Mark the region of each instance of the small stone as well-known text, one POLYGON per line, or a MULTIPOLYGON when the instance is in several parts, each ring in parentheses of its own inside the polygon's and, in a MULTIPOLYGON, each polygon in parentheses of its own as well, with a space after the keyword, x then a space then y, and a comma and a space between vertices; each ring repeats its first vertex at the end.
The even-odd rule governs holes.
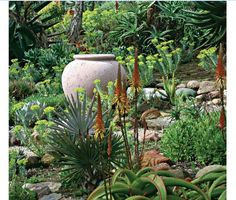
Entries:
POLYGON ((154 97, 159 98, 163 100, 166 100, 167 98, 167 94, 165 90, 159 89, 159 90, 155 92, 154 97))
POLYGON ((210 98, 213 99, 221 97, 220 96, 220 92, 218 91, 213 91, 209 93, 210 98))
POLYGON ((158 164, 152 168, 157 171, 162 170, 169 170, 170 169, 170 165, 167 163, 160 163, 158 164))
POLYGON ((202 176, 211 171, 217 170, 221 170, 222 169, 223 170, 227 167, 220 165, 211 165, 207 166, 198 171, 196 175, 196 178, 198 178, 202 176))
POLYGON ((38 167, 40 164, 40 158, 37 156, 32 155, 27 157, 26 158, 26 168, 31 168, 38 167))
POLYGON ((168 171, 173 174, 178 178, 184 179, 185 177, 183 169, 179 168, 175 169, 169 169, 168 171))
POLYGON ((52 164, 54 162, 55 158, 51 155, 47 153, 41 158, 41 161, 44 166, 48 166, 52 164))
POLYGON ((163 87, 163 83, 158 83, 157 85, 156 83, 156 88, 161 89, 165 88, 163 87))
POLYGON ((30 189, 28 190, 33 191, 37 193, 38 198, 40 198, 51 193, 51 192, 50 188, 46 185, 41 185, 40 183, 38 184, 33 184, 27 183, 23 185, 22 188, 25 189, 30 189))
POLYGON ((150 119, 146 120, 147 124, 147 126, 151 128, 162 129, 167 127, 172 123, 172 119, 169 117, 159 117, 155 119, 150 119))
POLYGON ((197 103, 202 103, 204 100, 204 95, 197 95, 195 98, 197 103))
POLYGON ((37 189, 33 190, 37 193, 37 196, 39 199, 46 195, 50 194, 51 192, 51 191, 48 186, 45 186, 41 188, 38 188, 38 191, 37 189))
POLYGON ((195 97, 196 95, 196 91, 192 89, 188 88, 180 88, 176 90, 176 95, 178 96, 191 97, 189 96, 195 97))
POLYGON ((62 197, 63 196, 59 193, 51 193, 51 194, 44 196, 41 198, 38 199, 40 200, 60 200, 62 197))
POLYGON ((187 88, 194 89, 198 90, 196 89, 198 89, 200 85, 199 81, 195 80, 191 80, 193 81, 189 81, 187 84, 187 88))
POLYGON ((182 83, 180 85, 179 83, 176 87, 176 89, 182 88, 186 88, 186 84, 182 83))
POLYGON ((199 88, 197 92, 197 94, 201 94, 208 93, 214 91, 218 90, 217 89, 216 83, 212 81, 202 81, 200 84, 199 88))
POLYGON ((215 98, 217 99, 213 99, 212 102, 214 105, 220 105, 221 103, 221 99, 219 98, 215 98))
MULTIPOLYGON (((145 142, 152 141, 156 141, 160 140, 160 136, 159 138, 157 131, 151 130, 146 130, 145 138, 145 142)), ((144 138, 144 128, 141 132, 139 128, 139 137, 138 135, 139 142, 143 142, 144 138)))

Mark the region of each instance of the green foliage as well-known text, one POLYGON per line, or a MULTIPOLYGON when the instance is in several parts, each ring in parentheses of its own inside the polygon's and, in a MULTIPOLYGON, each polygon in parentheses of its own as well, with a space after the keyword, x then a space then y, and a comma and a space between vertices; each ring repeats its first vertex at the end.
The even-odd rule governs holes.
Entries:
POLYGON ((66 110, 63 114, 57 113, 56 114, 58 118, 54 120, 57 126, 53 127, 57 130, 61 132, 65 131, 72 135, 73 135, 77 138, 80 137, 84 139, 85 139, 86 136, 90 134, 89 131, 92 127, 94 125, 94 121, 96 116, 96 112, 91 112, 93 111, 94 101, 95 99, 93 98, 88 107, 87 101, 89 101, 88 96, 87 98, 86 92, 82 92, 84 93, 82 94, 77 93, 77 95, 75 99, 72 95, 70 100, 68 97, 66 105, 66 110))
MULTIPOLYGON (((188 182, 175 177, 174 175, 166 171, 155 171, 150 168, 144 168, 139 171, 135 174, 133 171, 125 169, 118 169, 111 179, 111 183, 108 190, 113 198, 117 200, 128 199, 132 200, 133 199, 142 199, 146 200, 155 199, 183 199, 178 197, 184 197, 184 190, 187 189, 193 192, 196 192, 199 198, 207 200, 208 198, 206 194, 199 188, 191 183, 188 182), (175 186, 179 186, 178 192, 174 191, 175 186)), ((105 199, 105 190, 104 185, 100 185, 97 189, 92 192, 88 198, 88 200, 105 199)))
MULTIPOLYGON (((155 65, 156 63, 156 66, 161 75, 165 77, 170 77, 174 75, 180 63, 181 59, 182 50, 179 48, 175 48, 173 45, 174 40, 170 40, 170 41, 159 43, 161 44, 156 44, 156 46, 158 53, 156 59, 157 59, 155 65)), ((154 43, 155 45, 155 42, 154 43)))
POLYGON ((9 82, 9 92, 10 98, 15 98, 16 100, 20 100, 26 98, 28 96, 32 95, 35 91, 35 84, 32 82, 24 80, 18 79, 19 80, 14 80, 9 82))
POLYGON ((16 177, 15 179, 10 182, 9 189, 9 200, 17 200, 15 199, 20 200, 36 200, 37 198, 37 193, 32 191, 26 190, 28 189, 24 189, 22 188, 23 184, 22 181, 22 177, 16 177))
POLYGON ((112 49, 112 48, 116 42, 116 38, 109 37, 109 32, 115 28, 117 24, 117 18, 121 18, 121 13, 116 14, 113 3, 111 2, 107 2, 104 4, 111 5, 112 3, 112 7, 105 8, 101 7, 96 7, 93 11, 87 10, 83 13, 83 28, 85 32, 84 34, 85 34, 83 39, 90 52, 97 53, 102 52, 106 52, 112 49))
POLYGON ((12 151, 9 151, 9 181, 10 179, 9 188, 9 199, 12 200, 18 199, 21 200, 26 200, 24 199, 32 200, 36 200, 36 193, 23 189, 22 186, 23 186, 26 172, 25 166, 26 162, 26 160, 24 157, 23 152, 14 150, 10 150, 12 151))
POLYGON ((203 46, 210 46, 218 44, 221 42, 225 42, 226 40, 226 2, 224 1, 213 2, 209 1, 207 2, 203 1, 197 2, 198 1, 194 2, 198 10, 194 11, 185 11, 185 15, 186 19, 188 25, 193 25, 199 28, 196 29, 199 30, 204 30, 204 35, 201 35, 205 41, 202 42, 201 46, 197 47, 199 48, 203 46))
POLYGON ((198 65, 199 66, 203 68, 208 71, 215 72, 217 64, 217 54, 216 50, 218 50, 214 47, 212 47, 210 48, 201 50, 197 57, 199 60, 200 61, 198 65))
MULTIPOLYGON (((221 166, 223 167, 213 170, 212 170, 206 173, 200 177, 192 181, 193 184, 197 185, 201 188, 203 189, 210 199, 226 200, 226 168, 225 166, 221 166)), ((188 197, 188 199, 191 199, 196 197, 196 193, 194 192, 192 192, 188 197)))
POLYGON ((219 127, 218 128, 219 113, 211 113, 200 116, 199 118, 193 117, 187 117, 177 121, 169 127, 165 129, 163 138, 162 138, 160 146, 161 150, 166 156, 175 161, 197 161, 203 164, 225 164, 226 160, 226 145, 223 134, 219 127))
MULTIPOLYGON (((167 77, 163 77, 163 85, 165 92, 166 90, 167 97, 172 105, 175 105, 176 101, 176 93, 175 95, 176 89, 176 81, 174 76, 173 74, 172 79, 170 79, 167 77)), ((160 90, 159 92, 162 94, 160 90)), ((164 96, 166 95, 164 94, 163 94, 164 96)))
POLYGON ((102 153, 99 146, 99 142, 92 137, 88 139, 82 140, 66 132, 59 132, 55 131, 54 133, 50 134, 49 146, 48 148, 51 154, 52 154, 59 160, 59 165, 64 166, 62 171, 68 173, 64 178, 66 182, 77 182, 78 185, 82 185, 84 188, 88 184, 92 186, 96 186, 101 179, 102 174, 108 174, 110 169, 111 171, 116 166, 122 166, 121 161, 125 159, 123 148, 123 143, 121 137, 115 136, 112 139, 112 152, 110 160, 110 164, 108 164, 107 147, 107 138, 102 139, 102 153), (99 158, 99 154, 102 154, 103 158, 103 172, 101 170, 101 166, 99 158))
MULTIPOLYGON (((52 2, 10 2, 9 11, 9 27, 10 39, 9 43, 10 49, 10 58, 17 58, 21 61, 24 57, 24 52, 29 50, 30 48, 39 47, 48 47, 49 42, 48 39, 48 34, 47 29, 58 23, 58 17, 63 11, 53 12, 48 12, 44 14, 42 10, 52 2)), ((61 8, 54 8, 58 10, 61 8)))

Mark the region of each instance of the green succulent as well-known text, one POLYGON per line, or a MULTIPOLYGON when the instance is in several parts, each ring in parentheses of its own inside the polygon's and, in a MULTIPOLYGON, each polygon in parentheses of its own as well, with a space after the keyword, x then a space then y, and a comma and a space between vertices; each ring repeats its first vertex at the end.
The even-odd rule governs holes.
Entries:
MULTIPOLYGON (((177 178, 172 174, 166 171, 155 171, 151 168, 144 168, 135 173, 131 170, 125 169, 120 169, 116 171, 111 180, 108 189, 111 193, 112 199, 118 200, 129 199, 129 200, 136 199, 141 199, 146 200, 157 199, 155 200, 162 199, 182 199, 184 193, 178 193, 182 190, 196 192, 199 198, 207 200, 209 199, 207 195, 200 188, 193 184, 184 180, 177 178), (177 186, 181 188, 176 192, 174 188, 177 186)), ((92 192, 88 198, 88 200, 105 199, 105 189, 104 185, 101 185, 92 192)))
POLYGON ((210 46, 218 44, 221 42, 225 42, 226 40, 226 1, 195 1, 194 3, 198 9, 197 11, 185 11, 185 13, 187 17, 186 21, 188 25, 193 25, 199 28, 197 29, 201 31, 205 30, 204 31, 204 35, 201 37, 206 38, 207 38, 198 48, 202 47, 203 46, 210 46))

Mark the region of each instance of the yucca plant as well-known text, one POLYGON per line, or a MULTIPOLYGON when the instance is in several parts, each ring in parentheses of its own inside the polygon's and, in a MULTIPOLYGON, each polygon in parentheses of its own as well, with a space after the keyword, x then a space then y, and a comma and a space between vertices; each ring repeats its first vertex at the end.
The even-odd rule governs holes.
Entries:
MULTIPOLYGON (((183 199, 184 195, 181 191, 183 187, 184 190, 197 192, 198 198, 207 200, 209 199, 205 193, 198 187, 191 183, 181 179, 177 178, 172 174, 166 171, 155 171, 151 168, 144 168, 135 173, 131 170, 125 169, 120 169, 116 171, 111 180, 110 190, 112 199, 117 200, 130 199, 128 200, 137 199, 141 199, 146 200, 157 199, 155 200, 161 199, 165 200, 166 199, 183 199), (176 192, 176 187, 180 188, 176 192)), ((101 185, 93 191, 88 198, 88 200, 104 199, 105 193, 103 184, 101 185)))
POLYGON ((89 106, 88 107, 87 100, 87 95, 85 91, 82 95, 77 94, 75 98, 72 95, 71 98, 67 98, 66 109, 66 111, 62 113, 64 114, 56 113, 56 114, 58 118, 54 120, 56 126, 53 127, 56 131, 63 132, 65 131, 72 135, 76 137, 80 137, 84 140, 86 136, 90 134, 93 124, 94 126, 94 121, 96 116, 96 112, 93 111, 93 109, 95 98, 93 97, 91 101, 89 106))

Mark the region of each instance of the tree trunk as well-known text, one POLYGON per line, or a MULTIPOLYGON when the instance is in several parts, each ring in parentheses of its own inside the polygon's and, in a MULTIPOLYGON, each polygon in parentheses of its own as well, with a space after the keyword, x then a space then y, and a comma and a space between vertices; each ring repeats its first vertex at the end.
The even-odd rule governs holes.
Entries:
POLYGON ((76 1, 75 10, 75 14, 71 22, 69 32, 69 42, 72 43, 77 43, 79 41, 81 32, 82 32, 82 20, 83 10, 83 6, 84 2, 82 1, 78 1, 77 3, 76 1))

